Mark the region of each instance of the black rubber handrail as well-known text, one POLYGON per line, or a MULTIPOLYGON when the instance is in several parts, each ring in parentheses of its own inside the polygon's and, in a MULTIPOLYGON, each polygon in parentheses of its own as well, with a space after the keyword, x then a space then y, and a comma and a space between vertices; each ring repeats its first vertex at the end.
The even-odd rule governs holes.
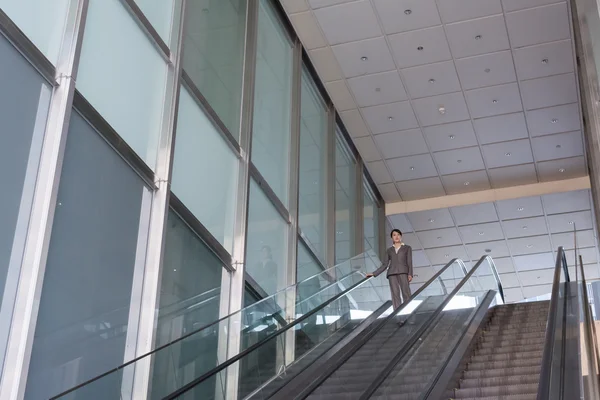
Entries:
POLYGON ((433 313, 429 318, 416 332, 412 334, 408 340, 396 354, 384 369, 362 394, 359 399, 361 400, 365 400, 369 399, 386 379, 396 366, 415 344, 418 340, 427 330, 452 299, 469 280, 474 274, 478 268, 482 265, 484 260, 490 256, 483 256, 476 264, 466 275, 456 287, 433 313))
POLYGON ((558 309, 558 297, 559 299, 561 268, 565 274, 566 283, 570 282, 564 249, 561 245, 558 249, 555 267, 547 325, 545 336, 545 341, 542 360, 538 393, 537 400, 546 400, 550 398, 550 382, 552 370, 552 357, 555 339, 556 323, 556 316, 558 309))
POLYGON ((277 331, 270 334, 260 341, 242 351, 235 356, 220 364, 216 367, 195 379, 163 398, 163 400, 171 400, 176 398, 187 392, 203 382, 227 368, 235 363, 274 338, 286 332, 290 329, 314 315, 338 299, 344 296, 355 288, 368 281, 372 277, 365 277, 345 290, 339 293, 318 306, 277 331))
POLYGON ((583 309, 585 324, 584 334, 586 335, 586 343, 587 359, 592 365, 589 369, 589 377, 595 377, 595 381, 589 389, 596 396, 600 396, 600 377, 597 370, 594 369, 600 365, 600 356, 597 339, 595 324, 591 310, 587 289, 587 282, 585 278, 585 272, 581 255, 579 255, 578 259, 581 272, 582 291, 583 303, 583 309))

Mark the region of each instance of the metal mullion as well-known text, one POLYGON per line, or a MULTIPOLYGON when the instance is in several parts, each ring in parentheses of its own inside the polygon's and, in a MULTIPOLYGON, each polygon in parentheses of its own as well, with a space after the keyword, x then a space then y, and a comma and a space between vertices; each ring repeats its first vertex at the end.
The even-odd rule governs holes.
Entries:
POLYGON ((56 86, 58 82, 56 79, 56 69, 52 63, 31 41, 4 12, 0 7, 0 34, 6 37, 13 45, 52 86, 56 86))
POLYGON ((277 211, 286 223, 290 224, 290 214, 285 206, 277 196, 266 180, 262 175, 256 166, 251 162, 249 164, 249 173, 252 178, 258 185, 261 189, 263 193, 272 204, 277 211))
POLYGON ((356 207, 355 222, 356 226, 355 239, 355 247, 356 255, 361 254, 365 252, 364 241, 364 186, 363 182, 364 174, 364 165, 362 159, 358 157, 356 165, 356 188, 355 192, 356 200, 356 207))
POLYGON ((328 269, 321 259, 314 250, 311 244, 308 240, 306 236, 301 230, 302 229, 298 228, 297 235, 297 240, 302 243, 305 248, 311 257, 321 268, 324 271, 328 269))
MULTIPOLYGON (((140 27, 149 37, 152 43, 159 51, 164 59, 168 62, 173 62, 171 51, 160 35, 153 26, 134 0, 121 0, 126 9, 131 13, 133 17, 140 27)), ((173 17, 175 17, 175 11, 173 17)))
MULTIPOLYGON (((149 222, 146 262, 140 298, 138 333, 134 343, 126 343, 135 348, 135 357, 149 352, 153 349, 155 340, 157 309, 161 285, 162 265, 170 198, 170 178, 172 171, 172 163, 174 152, 174 145, 182 68, 182 49, 184 26, 184 12, 187 0, 178 0, 174 5, 171 45, 174 51, 169 53, 169 58, 162 125, 160 132, 154 180, 156 188, 152 194, 152 203, 149 222)), ((150 397, 152 362, 151 358, 145 358, 136 363, 133 371, 125 371, 123 380, 125 385, 125 378, 131 379, 132 399, 145 399, 150 397)))
POLYGON ((24 397, 37 320, 49 245, 56 205, 59 184, 75 88, 75 82, 89 0, 71 1, 67 17, 61 52, 53 80, 57 82, 52 95, 48 114, 30 215, 18 284, 12 315, 19 317, 13 319, 10 327, 0 384, 0 398, 8 400, 18 400, 24 397))
POLYGON ((326 158, 323 163, 326 169, 326 179, 324 180, 326 197, 325 244, 326 253, 325 256, 326 268, 331 267, 335 265, 336 222, 335 195, 336 197, 336 132, 335 109, 332 103, 328 108, 328 124, 326 140, 326 158))

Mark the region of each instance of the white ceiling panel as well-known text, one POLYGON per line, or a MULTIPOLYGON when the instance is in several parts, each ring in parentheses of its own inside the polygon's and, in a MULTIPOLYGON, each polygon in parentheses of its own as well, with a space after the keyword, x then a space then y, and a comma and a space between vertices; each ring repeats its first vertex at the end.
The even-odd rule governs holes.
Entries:
POLYGON ((548 220, 551 233, 555 233, 572 232, 576 226, 576 230, 586 230, 593 229, 592 215, 591 211, 580 211, 580 212, 561 214, 557 214, 548 216, 548 220))
POLYGON ((460 91, 461 88, 456 70, 452 61, 444 62, 409 68, 402 70, 408 90, 412 98, 417 98, 426 97, 455 92, 460 91))
POLYGON ((501 52, 460 59, 456 61, 456 63, 462 86, 466 90, 508 83, 517 81, 511 51, 501 51, 501 52))
POLYGON ((314 11, 314 13, 330 45, 345 43, 377 37, 382 35, 380 27, 370 1, 364 0, 319 9, 314 11), (343 15, 343 20, 339 17, 343 15))
POLYGON ((524 298, 522 290, 519 288, 509 288, 504 291, 505 301, 507 303, 515 303, 523 300, 524 298))
POLYGON ((399 67, 405 68, 448 60, 452 59, 443 28, 441 26, 392 35, 389 36, 391 48, 399 67))
POLYGON ((515 272, 514 264, 513 263, 512 258, 495 258, 493 255, 493 251, 491 254, 492 256, 498 272, 501 274, 506 273, 511 273, 515 272))
POLYGON ((530 141, 527 139, 493 144, 483 146, 483 153, 485 162, 488 168, 494 168, 531 163, 533 162, 533 158, 530 141))
POLYGON ((450 24, 446 26, 446 30, 452 53, 455 58, 461 58, 504 50, 510 49, 509 42, 503 15, 494 16, 450 24))
POLYGON ((524 290, 526 290, 528 298, 549 293, 549 292, 545 292, 545 288, 550 287, 550 291, 551 293, 551 286, 553 282, 554 272, 554 268, 549 268, 547 269, 538 270, 532 271, 526 271, 519 273, 519 279, 523 282, 524 290), (541 287, 538 285, 543 285, 541 287))
POLYGON ((337 106, 338 111, 347 111, 355 108, 356 106, 355 102, 346 84, 345 80, 334 81, 325 83, 325 86, 332 100, 337 106))
MULTIPOLYGON (((387 160, 387 163, 396 181, 403 181, 438 176, 438 174, 430 154, 411 156, 387 160)), ((400 188, 403 199, 402 189, 400 188)))
MULTIPOLYGON (((308 0, 309 4, 312 9, 316 9, 330 6, 337 5, 350 2, 355 0, 308 0)), ((294 1, 296 0, 287 0, 289 2, 294 1)))
POLYGON ((414 107, 420 122, 424 126, 439 125, 447 123, 461 121, 469 119, 469 115, 466 103, 462 92, 447 94, 438 96, 419 99, 413 101, 414 107))
POLYGON ((473 118, 480 118, 503 114, 507 114, 522 111, 521 98, 518 86, 515 82, 508 84, 467 91, 465 93, 471 114, 473 118))
POLYGON ((418 124, 409 101, 401 102, 387 104, 364 108, 362 111, 366 123, 373 134, 378 134, 417 128, 418 124))
POLYGON ((408 232, 404 232, 401 230, 403 232, 402 237, 402 242, 412 247, 413 250, 417 250, 422 249, 422 246, 416 234, 408 232))
POLYGON ((366 164, 372 178, 376 184, 391 183, 392 179, 383 161, 374 161, 376 162, 366 163, 366 164))
POLYGON ((549 236, 547 234, 542 236, 534 236, 521 238, 509 239, 508 242, 512 256, 516 256, 539 253, 546 252, 551 252, 552 248, 549 236))
POLYGON ((577 88, 574 74, 565 74, 548 77, 535 79, 522 82, 521 86, 523 94, 523 98, 525 109, 530 110, 578 102, 577 88))
POLYGON ((544 210, 542 204, 541 198, 536 196, 537 197, 528 197, 516 199, 504 200, 496 202, 497 209, 500 216, 503 220, 519 219, 544 215, 544 210))
POLYGON ((549 285, 544 285, 528 286, 523 288, 523 292, 526 299, 543 295, 550 293, 551 293, 552 289, 552 285, 551 284, 549 285))
POLYGON ((585 157, 578 157, 542 162, 538 163, 537 166, 541 182, 568 179, 585 176, 588 174, 584 158, 585 157))
POLYGON ((537 137, 532 139, 532 143, 535 156, 537 161, 546 161, 554 159, 575 157, 576 156, 583 156, 583 145, 581 132, 574 132, 537 137))
POLYGON ((431 178, 419 179, 401 182, 397 182, 397 186, 400 191, 402 198, 407 201, 427 198, 444 196, 446 194, 442 185, 440 178, 436 176, 431 178))
POLYGON ((493 241, 504 239, 504 234, 501 226, 499 222, 493 222, 491 223, 472 225, 463 226, 459 227, 459 230, 463 239, 465 243, 475 243, 493 241))
POLYGON ((410 130, 377 135, 374 138, 385 159, 428 153, 429 151, 420 129, 413 129, 410 130))
POLYGON ((395 214, 397 215, 392 215, 388 216, 388 218, 393 227, 402 231, 404 234, 408 232, 412 232, 413 230, 412 226, 409 221, 406 214, 395 214))
POLYGON ((432 126, 424 128, 423 131, 432 151, 434 152, 455 149, 465 147, 477 146, 478 144, 471 121, 461 121, 463 122, 450 123, 448 124, 432 126))
POLYGON ((478 18, 502 13, 502 8, 500 0, 439 0, 438 5, 441 16, 444 23, 451 23, 465 20, 478 18))
POLYGON ((584 266, 586 264, 598 264, 598 255, 597 251, 595 247, 590 248, 578 248, 576 254, 574 250, 569 250, 565 251, 568 266, 576 266, 575 261, 577 258, 577 264, 579 264, 579 255, 581 255, 584 266))
POLYGON ((493 188, 500 188, 523 185, 532 184, 538 182, 536 170, 534 164, 527 164, 522 165, 491 169, 488 170, 488 174, 493 188))
POLYGON ((385 202, 388 203, 394 202, 401 201, 401 198, 397 189, 394 183, 390 183, 386 184, 378 185, 378 188, 385 202))
POLYGON ((581 190, 575 191, 544 195, 542 199, 544 203, 545 210, 548 215, 570 212, 583 211, 591 209, 590 199, 588 190, 581 190))
POLYGON ((486 171, 472 171, 457 174, 447 175, 443 175, 442 180, 446 191, 449 195, 465 193, 476 191, 487 190, 491 188, 486 171))
POLYGON ((311 12, 307 11, 290 15, 290 20, 299 38, 305 47, 310 50, 327 46, 327 43, 322 33, 316 20, 311 12))
POLYGON ((426 267, 414 268, 413 281, 416 283, 424 283, 431 279, 435 274, 436 273, 434 269, 430 266, 426 267))
POLYGON ((408 214, 408 218, 415 231, 425 231, 450 227, 454 227, 454 222, 448 209, 444 208, 443 209, 439 209, 416 212, 408 214))
POLYGON ((500 280, 502 284, 503 288, 520 288, 520 282, 518 278, 516 273, 510 273, 506 274, 501 274, 500 276, 500 280))
POLYGON ((543 235, 548 233, 547 223, 545 217, 542 216, 538 217, 533 217, 514 220, 509 220, 503 221, 503 225, 506 237, 509 238, 519 238, 523 237, 543 235))
MULTIPOLYGON (((474 243, 466 245, 469 255, 472 260, 478 260, 481 256, 486 255, 490 255, 495 261, 499 257, 509 257, 510 255, 507 244, 505 240, 497 240, 499 241, 486 242, 474 243)), ((511 265, 512 268, 512 262, 511 265)))
POLYGON ((529 125, 530 132, 532 137, 564 132, 575 131, 581 129, 579 105, 576 103, 571 104, 535 110, 527 112, 527 118, 529 125))
POLYGON ((460 237, 456 228, 452 227, 453 228, 435 229, 437 230, 417 232, 417 236, 425 248, 445 247, 450 246, 456 245, 460 245, 461 243, 460 237))
POLYGON ((442 175, 446 175, 479 170, 484 169, 483 159, 480 151, 478 147, 472 147, 470 148, 465 148, 434 153, 434 157, 442 175))
POLYGON ((380 154, 371 135, 366 137, 357 138, 353 139, 356 146, 365 161, 369 162, 374 161, 381 159, 380 154))
POLYGON ((525 9, 555 3, 562 0, 502 0, 504 11, 507 12, 525 9))
POLYGON ((370 74, 394 70, 395 66, 391 53, 384 38, 380 37, 373 39, 360 41, 333 46, 332 49, 345 77, 348 78, 370 74))
POLYGON ((340 112, 340 115, 345 126, 352 138, 368 136, 369 132, 367 127, 359 111, 357 109, 351 110, 340 112))
POLYGON ((348 83, 360 108, 407 100, 408 98, 400 77, 396 71, 374 74, 348 79, 348 83))
POLYGON ((432 264, 437 265, 444 265, 453 259, 458 258, 463 260, 467 260, 468 256, 463 246, 454 246, 450 247, 440 248, 426 249, 425 251, 428 257, 432 264))
MULTIPOLYGON (((571 249, 575 248, 575 240, 574 236, 572 232, 564 232, 566 233, 552 234, 552 242, 555 247, 561 246, 567 249, 571 249)), ((593 247, 597 245, 597 239, 593 230, 588 230, 582 231, 578 230, 577 235, 577 248, 593 247)))
POLYGON ((309 55, 314 67, 321 78, 325 82, 343 79, 342 72, 333 52, 330 47, 323 47, 318 49, 310 50, 309 55))
POLYGON ((404 32, 440 25, 441 22, 435 0, 373 0, 374 4, 384 28, 385 32, 389 34, 404 32))
POLYGON ((516 48, 565 39, 569 39, 570 35, 569 14, 568 14, 566 2, 562 2, 557 4, 510 13, 506 15, 506 22, 512 45, 516 48))
POLYGON ((475 130, 481 144, 487 144, 514 140, 519 139, 523 139, 528 137, 528 132, 524 114, 522 113, 514 113, 478 119, 474 121, 475 130))
POLYGON ((477 204, 455 207, 451 208, 451 212, 458 226, 465 225, 485 223, 499 221, 494 203, 481 203, 477 204))
POLYGON ((547 43, 530 47, 517 49, 514 53, 516 68, 520 79, 523 80, 533 79, 542 77, 567 73, 574 71, 573 58, 573 53, 571 40, 564 40, 557 42, 547 43))
POLYGON ((542 253, 540 254, 536 254, 520 256, 513 257, 515 265, 517 272, 532 270, 536 270, 552 268, 554 267, 555 263, 554 257, 552 253, 542 253))
POLYGON ((287 13, 291 14, 306 11, 310 10, 309 9, 309 7, 306 1, 307 0, 281 0, 281 2, 283 6, 287 13))

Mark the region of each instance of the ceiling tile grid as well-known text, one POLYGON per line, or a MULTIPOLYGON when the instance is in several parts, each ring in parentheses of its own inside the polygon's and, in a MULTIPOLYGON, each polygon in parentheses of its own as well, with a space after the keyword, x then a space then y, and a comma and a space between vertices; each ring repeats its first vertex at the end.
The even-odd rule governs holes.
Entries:
MULTIPOLYGON (((452 258, 460 258, 473 265, 483 255, 489 254, 493 258, 501 279, 508 301, 515 302, 531 297, 531 293, 547 289, 552 283, 556 253, 559 246, 565 247, 568 264, 574 271, 575 247, 582 256, 587 277, 591 280, 600 280, 600 274, 597 230, 594 221, 590 189, 546 195, 416 212, 387 216, 389 226, 403 231, 405 243, 410 244, 418 255, 417 265, 439 271, 452 258), (578 232, 575 238, 574 229, 578 232)), ((430 269, 414 283, 416 288, 432 277, 430 269)))
POLYGON ((304 0, 300 2, 281 0, 284 7, 362 156, 388 202, 417 199, 564 179, 588 175, 581 129, 581 120, 569 7, 566 1, 554 0, 304 0))

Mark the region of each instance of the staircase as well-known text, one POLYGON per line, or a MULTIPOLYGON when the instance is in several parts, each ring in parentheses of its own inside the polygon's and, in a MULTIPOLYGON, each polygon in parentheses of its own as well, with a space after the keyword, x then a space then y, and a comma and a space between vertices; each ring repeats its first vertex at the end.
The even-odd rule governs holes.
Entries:
POLYGON ((549 302, 534 302, 499 306, 490 311, 492 314, 487 325, 482 331, 454 392, 454 399, 477 400, 536 400, 538 388, 548 313, 549 302))

